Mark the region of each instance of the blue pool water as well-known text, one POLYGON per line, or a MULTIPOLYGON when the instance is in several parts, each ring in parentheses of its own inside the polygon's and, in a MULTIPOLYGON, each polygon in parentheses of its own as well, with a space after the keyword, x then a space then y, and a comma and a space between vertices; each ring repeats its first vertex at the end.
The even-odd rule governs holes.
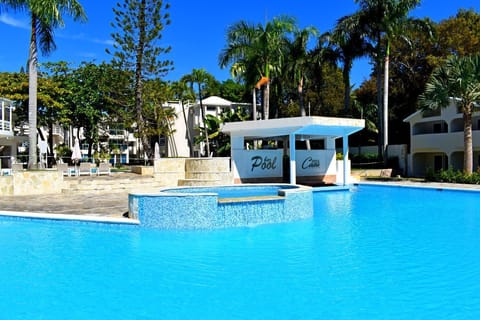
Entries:
POLYGON ((315 218, 295 222, 244 228, 217 229, 212 231, 168 231, 136 227, 60 222, 45 222, 0 218, 0 319, 320 319, 480 319, 480 193, 405 188, 362 186, 351 191, 321 192, 315 194, 315 218))
POLYGON ((282 185, 244 185, 212 187, 181 187, 169 189, 165 189, 161 192, 188 193, 188 194, 203 193, 214 193, 218 194, 218 198, 233 198, 263 196, 279 196, 279 190, 283 190, 299 188, 297 186, 284 184, 282 185))

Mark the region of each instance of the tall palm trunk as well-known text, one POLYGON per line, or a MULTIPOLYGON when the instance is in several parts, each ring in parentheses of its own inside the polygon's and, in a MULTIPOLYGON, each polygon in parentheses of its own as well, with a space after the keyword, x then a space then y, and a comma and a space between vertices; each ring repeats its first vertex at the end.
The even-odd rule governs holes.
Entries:
POLYGON ((210 155, 210 150, 209 141, 208 130, 206 120, 206 114, 202 101, 202 95, 200 82, 198 82, 199 98, 200 107, 201 111, 202 119, 204 127, 204 131, 206 142, 206 149, 207 157, 211 156, 210 155))
POLYGON ((269 119, 269 99, 270 85, 270 81, 268 81, 265 86, 263 93, 263 102, 264 108, 263 106, 264 112, 264 118, 265 120, 269 119))
POLYGON ((37 63, 38 59, 36 31, 37 17, 32 13, 31 22, 31 35, 29 53, 29 93, 28 112, 29 134, 29 152, 28 167, 29 169, 36 168, 37 164, 37 75, 37 63))
POLYGON ((378 155, 381 160, 384 156, 383 151, 383 106, 382 108, 383 103, 382 96, 383 98, 382 91, 382 72, 381 63, 378 63, 376 73, 377 83, 376 81, 377 91, 377 101, 378 109, 377 107, 378 123, 379 132, 378 139, 378 155))
MULTIPOLYGON (((306 112, 304 102, 303 87, 304 83, 304 79, 305 78, 301 77, 298 84, 298 89, 297 87, 299 98, 300 110, 300 114, 303 118, 304 117, 306 116, 306 112)), ((311 147, 310 140, 306 139, 308 140, 305 141, 307 150, 311 150, 311 147)))
POLYGON ((472 107, 474 107, 470 105, 465 108, 463 115, 464 123, 464 172, 470 175, 473 171, 473 154, 472 121, 472 107))
POLYGON ((51 168, 54 163, 55 165, 54 150, 53 133, 54 125, 52 120, 51 120, 48 126, 49 135, 48 138, 48 144, 49 148, 47 152, 48 155, 47 160, 47 167, 50 168, 51 168))
POLYGON ((193 157, 193 146, 191 138, 190 128, 188 124, 185 110, 185 106, 183 105, 183 101, 181 101, 182 109, 183 116, 186 130, 186 133, 189 150, 189 157, 193 157))
POLYGON ((346 59, 344 63, 344 66, 342 71, 343 75, 344 93, 344 112, 346 115, 348 111, 350 106, 350 98, 351 90, 350 77, 350 73, 352 66, 352 60, 350 59, 346 59))
POLYGON ((382 62, 383 64, 382 57, 382 52, 380 44, 381 42, 381 34, 377 31, 376 38, 377 40, 376 57, 377 62, 376 69, 377 101, 378 125, 379 130, 378 143, 378 155, 380 159, 384 158, 384 148, 383 150, 384 142, 384 134, 383 136, 384 128, 383 114, 382 85, 382 62))
POLYGON ((384 65, 384 75, 383 98, 383 128, 382 132, 383 136, 383 143, 382 147, 384 163, 386 166, 388 159, 388 116, 389 118, 388 111, 388 105, 389 83, 389 54, 387 48, 387 52, 385 56, 384 65))
POLYGON ((303 90, 303 85, 304 81, 303 77, 301 77, 298 84, 297 89, 298 94, 299 98, 300 110, 300 116, 304 117, 305 115, 306 117, 306 112, 304 103, 303 90))

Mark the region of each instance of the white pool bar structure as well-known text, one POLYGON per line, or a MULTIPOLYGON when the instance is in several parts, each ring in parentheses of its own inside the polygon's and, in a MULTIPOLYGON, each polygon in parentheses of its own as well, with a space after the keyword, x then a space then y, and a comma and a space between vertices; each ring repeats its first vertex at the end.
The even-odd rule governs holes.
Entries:
POLYGON ((350 167, 348 160, 340 162, 342 167, 337 168, 336 151, 336 140, 342 138, 343 159, 348 159, 348 136, 365 128, 365 120, 361 119, 322 117, 315 116, 313 117, 299 117, 258 120, 225 123, 222 128, 223 132, 230 135, 232 168, 235 183, 286 182, 293 184, 301 183, 312 184, 338 184, 347 185, 350 167))

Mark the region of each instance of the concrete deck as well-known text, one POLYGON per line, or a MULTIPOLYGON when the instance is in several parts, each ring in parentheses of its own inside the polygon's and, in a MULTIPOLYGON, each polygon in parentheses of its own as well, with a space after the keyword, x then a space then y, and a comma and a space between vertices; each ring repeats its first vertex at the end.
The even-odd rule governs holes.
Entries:
POLYGON ((122 217, 124 213, 128 211, 128 192, 106 193, 102 194, 96 193, 66 194, 32 195, 26 196, 6 196, 0 197, 0 211, 11 211, 39 213, 71 214, 76 215, 84 215, 110 217, 122 217))

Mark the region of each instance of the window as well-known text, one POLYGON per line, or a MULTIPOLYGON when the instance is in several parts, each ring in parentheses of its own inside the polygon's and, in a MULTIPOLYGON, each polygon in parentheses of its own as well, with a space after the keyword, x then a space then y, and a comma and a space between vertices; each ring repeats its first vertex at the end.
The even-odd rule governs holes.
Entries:
POLYGON ((435 171, 439 171, 442 169, 446 168, 448 165, 448 159, 443 155, 438 155, 434 156, 434 169, 435 171))

